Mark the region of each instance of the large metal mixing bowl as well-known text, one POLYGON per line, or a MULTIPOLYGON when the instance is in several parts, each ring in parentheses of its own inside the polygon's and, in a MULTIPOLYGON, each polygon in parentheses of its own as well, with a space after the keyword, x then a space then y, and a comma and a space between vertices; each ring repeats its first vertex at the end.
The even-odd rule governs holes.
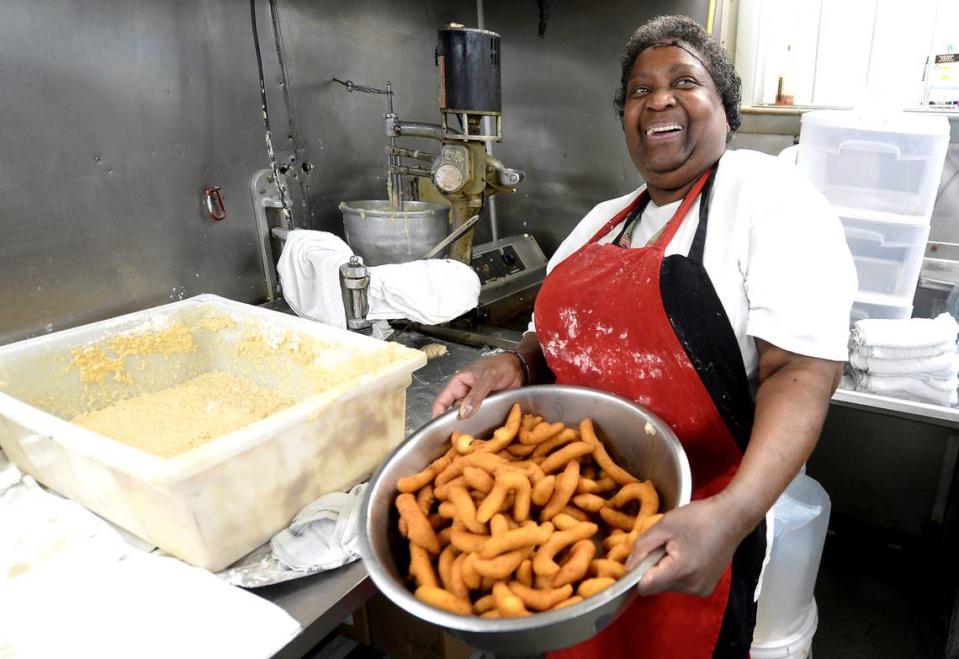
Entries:
POLYGON ((687 504, 691 494, 691 475, 685 452, 669 427, 651 412, 621 397, 581 387, 561 386, 533 386, 498 393, 486 399, 472 419, 459 420, 454 410, 428 423, 399 446, 373 476, 363 503, 363 521, 360 531, 360 550, 365 565, 377 587, 399 607, 424 620, 445 627, 471 645, 506 657, 531 655, 574 645, 601 631, 635 596, 635 587, 648 566, 658 560, 658 555, 633 569, 611 587, 574 606, 521 618, 497 619, 458 616, 417 601, 405 584, 409 561, 408 544, 398 533, 398 516, 394 504, 397 479, 417 472, 446 451, 452 430, 483 437, 502 424, 512 404, 519 403, 524 411, 575 426, 586 416, 592 419, 612 458, 638 478, 652 480, 659 491, 663 511, 687 504))
MULTIPOLYGON (((374 266, 392 263, 403 263, 420 259, 450 233, 449 207, 443 204, 418 201, 404 201, 403 210, 394 209, 388 200, 366 200, 343 202, 339 205, 343 217, 346 240, 355 253, 363 258, 366 265, 374 266)), ((441 258, 448 249, 440 253, 441 258)))

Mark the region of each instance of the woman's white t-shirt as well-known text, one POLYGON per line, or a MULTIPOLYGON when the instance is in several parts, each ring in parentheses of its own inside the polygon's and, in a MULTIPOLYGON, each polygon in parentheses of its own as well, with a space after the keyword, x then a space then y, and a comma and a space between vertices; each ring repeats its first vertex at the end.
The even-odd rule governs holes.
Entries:
MULTIPOLYGON (((703 263, 735 332, 748 377, 755 378, 758 368, 756 337, 797 354, 837 361, 846 361, 850 309, 857 286, 857 275, 838 217, 818 190, 790 163, 754 150, 731 150, 722 155, 711 195, 703 263)), ((573 230, 549 261, 547 273, 585 244, 616 214, 626 207, 645 189, 645 185, 627 195, 598 204, 573 230)), ((681 201, 659 207, 650 201, 632 232, 631 246, 641 247, 673 217, 681 201)), ((667 255, 688 254, 698 224, 700 200, 696 201, 665 251, 667 255)), ((601 238, 600 243, 612 242, 624 227, 625 221, 601 238)))

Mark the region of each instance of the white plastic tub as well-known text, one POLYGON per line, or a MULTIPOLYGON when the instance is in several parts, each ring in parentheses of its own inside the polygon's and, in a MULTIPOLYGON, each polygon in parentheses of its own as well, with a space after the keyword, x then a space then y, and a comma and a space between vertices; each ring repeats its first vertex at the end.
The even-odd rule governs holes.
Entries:
POLYGON ((754 643, 760 644, 790 636, 801 628, 814 601, 813 595, 827 532, 831 508, 829 496, 818 482, 806 475, 804 468, 789 485, 773 506, 774 534, 770 558, 764 572, 754 632, 754 643))
POLYGON ((807 659, 812 657, 812 642, 818 627, 818 612, 815 600, 813 600, 796 631, 782 637, 753 643, 749 653, 751 659, 807 659))
POLYGON ((894 222, 897 216, 908 216, 903 220, 910 223, 929 223, 949 142, 949 123, 945 116, 925 115, 904 112, 885 115, 866 114, 852 111, 820 110, 802 114, 798 158, 798 165, 824 194, 840 215, 862 211, 887 213, 894 222))
POLYGON ((856 266, 860 292, 889 296, 911 301, 914 296, 930 229, 930 224, 908 224, 887 221, 868 216, 857 217, 840 216, 848 245, 856 266))
POLYGON ((310 321, 204 294, 184 301, 0 347, 0 446, 17 466, 51 488, 75 500, 145 540, 190 563, 212 570, 221 569, 261 544, 286 525, 304 505, 324 493, 349 486, 366 478, 404 436, 405 398, 412 372, 427 362, 424 353, 310 321), (164 460, 68 422, 77 414, 104 406, 110 401, 166 388, 213 370, 241 375, 294 397, 297 404, 180 455, 164 460), (124 381, 114 380, 112 370, 99 382, 84 382, 72 351, 85 346, 107 350, 116 337, 134 337, 145 349, 124 359, 124 381), (186 325, 195 349, 179 352, 150 339, 154 334, 186 325))

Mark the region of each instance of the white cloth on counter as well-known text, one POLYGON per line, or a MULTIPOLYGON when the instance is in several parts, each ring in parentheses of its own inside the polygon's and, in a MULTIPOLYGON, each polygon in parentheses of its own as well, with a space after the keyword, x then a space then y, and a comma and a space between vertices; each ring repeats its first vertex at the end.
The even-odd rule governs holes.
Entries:
MULTIPOLYGON (((145 553, 128 546, 108 524, 78 504, 46 492, 28 476, 0 492, 0 525, 4 537, 0 545, 0 655, 15 657, 94 656, 99 657, 194 658, 217 656, 264 658, 272 656, 301 630, 299 624, 279 607, 255 595, 224 583, 208 572, 173 559, 145 553)), ((7 485, 11 471, 0 469, 7 485)))
MULTIPOLYGON (((369 304, 368 320, 407 319, 426 324, 436 324, 449 321, 476 307, 481 286, 478 276, 468 265, 452 260, 431 259, 370 267, 369 304)), ((339 269, 353 254, 351 248, 339 237, 327 232, 300 229, 290 231, 277 266, 284 297, 297 315, 342 328, 346 327, 345 313, 340 284, 339 269)))
POLYGON ((431 259, 398 264, 390 264, 372 267, 369 294, 370 309, 367 318, 373 320, 403 318, 430 325, 449 321, 476 307, 478 302, 481 286, 479 278, 470 266, 454 260, 431 259))
POLYGON ((871 357, 863 357, 856 352, 850 353, 849 363, 853 368, 867 372, 872 375, 923 375, 941 378, 948 378, 955 377, 959 371, 959 358, 953 346, 952 352, 944 353, 933 356, 908 359, 882 359, 871 357))
POLYGON ((908 359, 933 356, 947 352, 955 352, 959 326, 950 313, 943 313, 933 319, 920 318, 908 319, 865 319, 856 322, 849 339, 849 351, 863 358, 875 357, 881 359, 908 359))
POLYGON ((277 267, 284 298, 297 315, 341 328, 346 328, 345 312, 339 278, 339 267, 348 261, 353 254, 352 250, 343 240, 331 233, 299 229, 290 231, 282 251, 277 267))
POLYGON ((362 499, 368 483, 362 483, 352 488, 348 493, 334 492, 323 496, 308 505, 295 516, 289 527, 273 537, 270 544, 275 559, 289 569, 312 573, 334 569, 359 559, 359 518, 362 499))
POLYGON ((349 492, 334 492, 322 496, 308 505, 294 517, 290 527, 279 532, 271 540, 228 568, 218 573, 219 577, 232 585, 253 588, 279 583, 338 568, 359 558, 358 544, 362 498, 368 484, 363 483, 353 487, 349 492))
POLYGON ((959 403, 959 377, 941 378, 918 376, 891 376, 873 375, 854 369, 852 375, 855 389, 864 392, 896 397, 905 394, 918 400, 949 406, 959 403))

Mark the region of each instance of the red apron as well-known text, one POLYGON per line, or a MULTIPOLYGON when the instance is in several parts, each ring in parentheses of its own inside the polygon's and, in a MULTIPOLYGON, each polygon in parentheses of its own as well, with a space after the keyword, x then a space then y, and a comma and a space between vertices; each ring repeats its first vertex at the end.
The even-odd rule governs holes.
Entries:
MULTIPOLYGON (((692 499, 709 497, 724 489, 737 471, 752 423, 753 405, 739 347, 719 299, 701 263, 713 169, 699 179, 655 241, 646 247, 625 249, 614 244, 599 245, 598 240, 631 215, 638 218, 649 199, 646 192, 610 220, 584 247, 561 263, 548 275, 536 300, 534 315, 536 330, 547 361, 558 383, 584 386, 616 393, 644 405, 671 426, 687 452, 693 478, 692 499), (701 191, 700 222, 689 257, 675 256, 664 258, 665 251, 701 191)), ((615 622, 585 643, 551 655, 562 659, 634 657, 671 659, 722 656, 747 656, 755 619, 754 591, 765 548, 762 525, 740 547, 710 597, 670 593, 638 598, 615 622)))

